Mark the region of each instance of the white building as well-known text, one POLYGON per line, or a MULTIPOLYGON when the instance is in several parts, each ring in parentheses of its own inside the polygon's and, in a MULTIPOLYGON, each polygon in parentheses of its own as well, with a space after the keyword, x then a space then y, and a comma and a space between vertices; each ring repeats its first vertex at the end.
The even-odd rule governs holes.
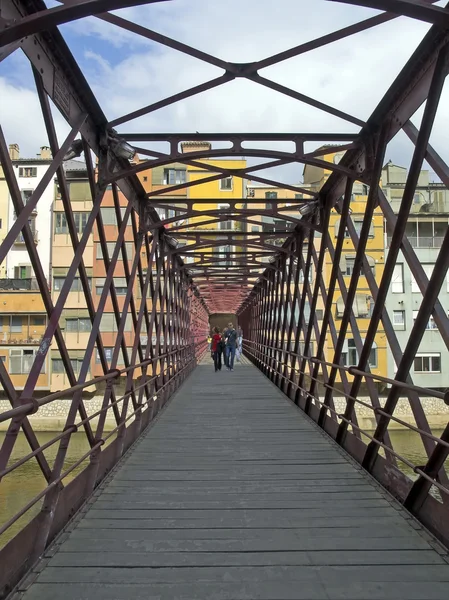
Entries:
MULTIPOLYGON (((430 278, 448 226, 449 218, 449 190, 441 183, 430 183, 428 170, 421 171, 405 233, 428 277, 430 278)), ((387 309, 402 349, 404 349, 410 334, 423 299, 421 292, 401 251, 398 257, 386 304, 387 309)), ((431 316, 423 336, 410 373, 414 383, 423 387, 445 389, 449 387, 449 379, 445 368, 449 360, 449 352, 432 317, 431 316)), ((399 211, 408 172, 405 168, 389 163, 382 170, 382 188, 396 215, 399 211)), ((445 311, 449 311, 449 275, 439 294, 439 299, 445 311)), ((389 350, 388 367, 388 377, 394 377, 396 373, 396 365, 389 350)), ((391 237, 386 234, 386 252, 388 252, 391 237)))
MULTIPOLYGON (((51 265, 52 215, 55 187, 53 178, 40 198, 36 207, 29 219, 29 223, 32 231, 45 276, 49 280, 51 265)), ((10 154, 23 201, 25 205, 43 177, 52 161, 51 152, 49 148, 45 146, 41 147, 40 152, 35 158, 20 158, 18 145, 13 143, 10 147, 10 154)), ((20 233, 8 254, 6 261, 7 277, 11 279, 29 279, 34 277, 31 261, 24 240, 22 233, 20 233)), ((8 218, 8 231, 16 220, 16 216, 11 197, 9 195, 8 218)))

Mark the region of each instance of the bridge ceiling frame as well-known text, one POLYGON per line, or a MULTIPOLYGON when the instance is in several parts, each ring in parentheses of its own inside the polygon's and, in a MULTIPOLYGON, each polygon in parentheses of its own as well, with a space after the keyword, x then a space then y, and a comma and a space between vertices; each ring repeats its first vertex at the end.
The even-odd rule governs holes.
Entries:
POLYGON ((0 262, 5 259, 18 236, 22 236, 46 312, 47 324, 23 387, 17 390, 4 363, 0 360, 0 382, 12 409, 0 413, 0 422, 8 424, 8 433, 0 449, 0 480, 28 461, 36 461, 46 483, 42 491, 0 527, 0 537, 38 506, 39 511, 1 551, 0 598, 14 586, 140 434, 205 353, 210 313, 236 314, 245 332, 245 354, 319 425, 399 498, 411 512, 448 544, 448 477, 444 465, 449 453, 449 425, 440 436, 433 433, 420 400, 426 393, 449 405, 448 394, 415 387, 409 372, 431 315, 449 349, 449 319, 437 296, 449 267, 449 233, 445 235, 433 273, 429 279, 404 232, 422 163, 425 159, 449 188, 449 168, 428 142, 449 65, 449 10, 430 0, 337 0, 386 12, 249 64, 226 61, 109 12, 120 8, 161 2, 122 0, 65 0, 50 10, 42 0, 4 0, 0 4, 0 61, 21 49, 32 66, 37 93, 53 157, 43 180, 24 205, 4 134, 0 127, 0 159, 17 218, 0 246, 0 262), (109 121, 57 27, 88 15, 221 69, 220 76, 109 121), (433 25, 367 121, 260 75, 263 69, 396 19, 401 14, 433 25), (121 131, 129 122, 235 80, 244 79, 350 123, 354 132, 279 133, 255 132, 164 133, 121 131), (52 297, 29 220, 45 189, 56 177, 74 256, 59 294, 52 297), (402 349, 384 304, 400 251, 424 296, 409 342, 402 349), (195 187, 232 176, 303 196, 286 208, 284 197, 267 201, 249 196, 226 201, 229 207, 202 210, 212 199, 189 197, 195 187), (396 216, 379 185, 387 144, 403 130, 415 147, 400 211, 396 216), (424 466, 408 464, 418 477, 413 483, 397 469, 397 461, 408 462, 398 454, 390 437, 391 425, 402 421, 394 414, 401 393, 408 398, 428 460, 424 466), (88 172, 92 208, 84 232, 78 235, 63 159, 77 141, 88 172), (71 289, 77 279, 90 322, 85 355, 75 370, 61 324, 71 289), (55 462, 50 464, 32 426, 32 418, 43 406, 70 396, 70 411, 63 429, 47 444, 58 447, 55 462), (203 179, 146 191, 138 177, 141 171, 179 163, 209 172, 203 179), (366 249, 373 212, 380 207, 391 242, 380 283, 372 275, 366 249), (330 176, 319 191, 278 180, 259 172, 287 164, 308 165, 329 170, 330 176), (397 366, 394 380, 372 374, 369 359, 380 323, 397 366), (66 390, 39 395, 39 380, 49 362, 52 344, 59 354, 67 381, 66 390), (92 234, 101 248, 103 288, 98 299, 94 298, 84 252, 92 234), (74 467, 65 467, 72 434, 81 430, 89 445, 85 469, 67 486, 74 467), (365 277, 374 304, 368 331, 362 331, 353 309, 360 276, 365 277), (355 181, 370 186, 362 228, 356 228, 349 206, 355 181), (109 193, 117 222, 117 237, 111 250, 100 207, 109 193), (365 404, 373 413, 377 427, 372 435, 361 429, 358 397, 363 386, 369 399, 365 404), (344 241, 349 236, 355 250, 355 266, 348 285, 340 266, 344 241), (101 325, 102 313, 109 302, 116 332, 109 355, 101 325), (345 341, 351 331, 358 357, 357 367, 341 366, 345 341), (226 142, 226 149, 203 149, 183 155, 182 142, 226 142), (239 169, 219 167, 213 160, 245 156, 258 162, 239 169), (280 231, 249 231, 261 216, 286 223, 280 231), (20 431, 25 434, 30 452, 18 462, 10 462, 20 431), (52 110, 53 104, 70 126, 66 139, 58 140, 52 110), (86 401, 86 391, 94 386, 101 391, 101 407, 93 414, 86 401), (135 165, 116 150, 128 143, 145 159, 135 165), (338 324, 334 315, 336 289, 340 290, 344 308, 338 324), (336 237, 329 232, 330 215, 335 209, 341 216, 336 237), (409 119, 425 103, 424 117, 418 130, 409 119), (136 145, 166 142, 169 151, 164 153, 136 145), (337 151, 346 153, 338 164, 323 159, 323 154, 337 151), (385 405, 379 397, 379 382, 391 385, 385 405), (104 374, 89 379, 93 355, 104 374), (242 231, 228 231, 219 225, 231 220, 242 225, 242 231), (328 256, 332 263, 330 279, 325 282, 321 274, 328 256), (126 294, 119 298, 117 276, 126 280, 126 294), (335 351, 331 362, 324 357, 329 339, 335 351), (290 152, 274 149, 280 141, 294 145, 290 152), (105 432, 106 417, 113 416, 114 432, 105 432), (176 215, 160 219, 159 210, 176 211, 176 215), (343 409, 334 401, 339 393, 346 397, 343 409), (309 143, 322 144, 319 150, 306 151, 309 143), (323 315, 318 317, 318 299, 323 301, 323 315))

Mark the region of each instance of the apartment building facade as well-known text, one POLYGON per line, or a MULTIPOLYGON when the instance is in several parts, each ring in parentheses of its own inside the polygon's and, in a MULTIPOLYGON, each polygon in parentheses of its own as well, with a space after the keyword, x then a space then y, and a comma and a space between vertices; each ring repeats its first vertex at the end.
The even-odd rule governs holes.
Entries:
MULTIPOLYGON (((412 209, 406 228, 406 235, 427 275, 431 276, 449 221, 449 190, 440 182, 430 182, 430 172, 424 169, 420 174, 414 197, 412 209)), ((395 331, 402 348, 406 346, 422 301, 422 293, 401 251, 396 265, 386 304, 395 331)), ((444 369, 449 359, 449 352, 432 316, 423 337, 410 374, 415 384, 429 388, 446 389, 448 385, 444 369)), ((396 215, 399 210, 408 173, 407 169, 389 162, 384 167, 382 173, 382 189, 396 215)), ((449 311, 449 277, 439 293, 439 299, 446 313, 449 311)), ((393 378, 396 373, 396 364, 390 351, 388 357, 388 375, 393 378)), ((388 254, 392 231, 385 230, 385 247, 388 254)))
MULTIPOLYGON (((383 215, 380 208, 376 208, 373 215, 366 250, 367 259, 376 282, 380 282, 383 272, 385 260, 383 215)), ((352 308, 363 343, 374 305, 374 301, 363 270, 358 280, 356 295, 352 308)), ((370 370, 375 374, 385 376, 387 372, 387 342, 384 329, 380 323, 376 334, 369 359, 370 370)), ((354 184, 350 207, 352 221, 358 234, 361 230, 369 191, 368 186, 356 181, 354 184)), ((356 249, 348 231, 346 229, 340 266, 346 289, 348 288, 354 269, 356 249)), ((306 165, 303 174, 305 186, 318 191, 330 175, 331 170, 314 166, 306 165)), ((360 360, 354 336, 349 328, 345 339, 341 362, 345 367, 356 366, 360 360)), ((338 336, 340 324, 345 307, 342 291, 337 283, 334 296, 333 315, 338 336)), ((331 211, 329 226, 330 242, 335 246, 340 224, 340 216, 336 210, 331 211)), ((336 147, 335 152, 327 150, 320 158, 337 165, 344 153, 336 147)), ((332 259, 328 251, 325 258, 324 280, 327 287, 330 280, 332 265, 332 259)), ((333 362, 334 344, 329 332, 326 341, 326 360, 333 362)), ((348 375, 348 379, 352 381, 352 376, 348 375)))

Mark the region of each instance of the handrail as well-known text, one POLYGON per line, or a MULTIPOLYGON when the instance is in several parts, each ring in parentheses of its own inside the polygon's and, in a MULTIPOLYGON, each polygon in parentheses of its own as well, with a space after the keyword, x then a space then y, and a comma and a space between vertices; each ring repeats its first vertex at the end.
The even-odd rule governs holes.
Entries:
MULTIPOLYGON (((428 481, 443 493, 449 496, 449 488, 439 483, 436 478, 433 478, 426 474, 421 467, 415 464, 397 452, 391 447, 377 439, 344 415, 323 402, 304 388, 291 380, 275 367, 266 364, 272 370, 280 377, 309 397, 323 408, 330 412, 338 418, 347 423, 357 430, 377 445, 409 467, 413 471, 428 481)), ((393 416, 383 409, 377 408, 350 396, 343 391, 329 385, 315 377, 308 375, 309 378, 316 381, 341 393, 347 400, 351 399, 357 403, 359 403, 373 411, 374 413, 381 414, 415 432, 425 436, 444 447, 449 448, 449 443, 434 435, 393 416)), ((273 349, 280 351, 279 349, 245 339, 244 344, 258 345, 273 349)), ((284 366, 290 366, 287 364, 274 357, 268 357, 269 361, 274 361, 284 366)), ((243 349, 257 360, 261 360, 257 355, 246 348, 243 349)), ((295 371, 307 375, 305 372, 293 367, 295 371)), ((267 355, 256 349, 255 351, 263 356, 267 357, 267 355)), ((348 370, 344 366, 338 366, 345 370, 348 370)), ((426 388, 420 388, 427 392, 426 388)))
POLYGON ((315 357, 302 355, 277 347, 271 346, 245 339, 243 341, 251 344, 265 347, 275 351, 285 353, 298 358, 303 359, 319 364, 339 369, 339 370, 344 371, 351 375, 358 375, 372 379, 379 382, 388 383, 397 387, 410 391, 415 391, 419 393, 424 393, 429 396, 441 399, 447 404, 449 405, 449 390, 445 393, 400 381, 358 369, 358 367, 341 365, 315 357))
MULTIPOLYGON (((4 533, 53 488, 60 483, 78 466, 88 458, 111 437, 124 427, 126 423, 152 401, 169 385, 197 360, 193 354, 187 364, 177 370, 171 378, 157 390, 155 390, 151 398, 142 403, 120 423, 103 438, 95 444, 79 459, 70 468, 53 480, 38 494, 31 499, 23 508, 0 527, 0 536, 4 533)), ((79 426, 101 414, 110 410, 112 406, 121 402, 128 396, 132 394, 133 390, 127 392, 120 398, 109 404, 92 415, 70 427, 45 444, 41 446, 0 472, 0 480, 5 476, 13 471, 44 450, 48 448, 64 437, 70 435, 78 430, 79 426)), ((167 366, 161 373, 154 375, 139 386, 134 391, 146 386, 158 378, 169 370, 173 369, 173 365, 167 366)), ((202 344, 202 343, 188 345, 152 359, 150 362, 184 350, 187 348, 195 347, 202 344)), ((144 360, 144 363, 140 363, 131 368, 138 369, 142 365, 149 362, 144 360)), ((107 375, 97 378, 104 381, 112 378, 107 375)), ((129 367, 120 371, 122 373, 129 370, 129 367)), ((115 378, 119 374, 114 374, 115 378)))
POLYGON ((29 402, 4 412, 0 413, 0 423, 14 418, 15 417, 25 415, 36 412, 38 408, 54 401, 71 395, 76 392, 81 391, 88 387, 114 379, 118 379, 122 375, 140 368, 151 365, 155 360, 159 360, 181 352, 186 349, 198 346, 202 343, 197 341, 197 343, 184 346, 163 354, 122 369, 114 369, 104 375, 94 378, 84 383, 75 385, 60 391, 48 395, 33 402, 29 402))

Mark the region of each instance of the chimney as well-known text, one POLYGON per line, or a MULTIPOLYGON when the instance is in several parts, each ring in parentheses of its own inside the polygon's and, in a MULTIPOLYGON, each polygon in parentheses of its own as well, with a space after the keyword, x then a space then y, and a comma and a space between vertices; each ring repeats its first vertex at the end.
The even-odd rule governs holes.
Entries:
POLYGON ((191 152, 211 151, 211 143, 204 141, 189 141, 181 143, 182 153, 185 154, 191 152))
POLYGON ((52 155, 51 150, 48 146, 42 146, 40 149, 40 159, 45 160, 50 160, 52 159, 52 155))
POLYGON ((10 144, 9 147, 9 151, 10 159, 13 160, 19 160, 20 157, 19 146, 16 142, 15 144, 10 144))

